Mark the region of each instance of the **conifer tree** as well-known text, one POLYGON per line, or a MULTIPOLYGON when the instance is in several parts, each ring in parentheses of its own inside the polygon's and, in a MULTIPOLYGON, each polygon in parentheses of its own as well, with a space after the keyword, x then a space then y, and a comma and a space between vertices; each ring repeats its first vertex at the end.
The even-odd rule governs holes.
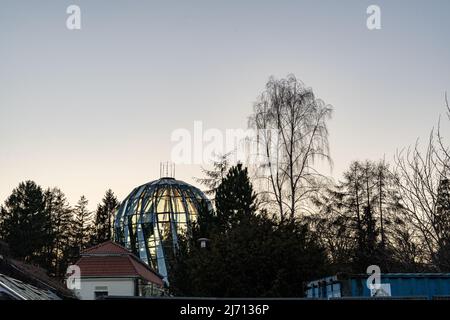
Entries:
POLYGON ((76 257, 82 251, 88 247, 92 233, 92 212, 88 208, 88 201, 84 195, 81 196, 74 209, 73 213, 74 213, 72 226, 73 248, 74 252, 73 253, 76 257))
POLYGON ((99 204, 96 211, 95 222, 95 233, 92 241, 96 244, 112 239, 112 231, 115 213, 120 204, 116 197, 111 189, 108 189, 106 192, 101 204, 99 204))
POLYGON ((238 222, 245 217, 255 212, 255 202, 256 196, 248 176, 247 168, 243 168, 242 164, 240 162, 235 166, 231 167, 226 176, 218 188, 216 195, 216 207, 218 222, 225 228, 229 227, 232 224, 238 222))
POLYGON ((19 184, 17 188, 12 191, 12 193, 5 202, 5 204, 1 211, 2 231, 2 238, 9 246, 12 256, 30 262, 36 263, 41 262, 45 255, 45 248, 51 243, 51 239, 48 234, 49 216, 46 214, 44 196, 42 188, 32 181, 27 181, 19 184))
POLYGON ((232 153, 222 154, 216 155, 216 159, 213 161, 211 170, 206 169, 202 167, 202 171, 207 176, 204 178, 196 178, 196 181, 206 186, 208 190, 205 190, 205 194, 213 198, 212 200, 214 200, 215 193, 225 177, 230 167, 230 163, 229 158, 232 153))
POLYGON ((61 276, 64 274, 67 267, 67 260, 71 246, 72 210, 68 202, 64 193, 58 188, 47 189, 44 195, 45 203, 45 210, 50 219, 50 228, 48 228, 48 235, 52 240, 51 246, 49 248, 47 259, 47 266, 45 266, 50 272, 57 276, 61 276))
POLYGON ((276 297, 303 296, 305 282, 323 276, 326 258, 323 250, 305 225, 300 224, 297 220, 288 220, 281 222, 263 212, 256 212, 255 196, 245 168, 239 164, 230 169, 217 190, 216 197, 217 212, 215 217, 205 210, 199 212, 198 223, 193 227, 193 237, 180 239, 180 246, 176 256, 169 268, 170 288, 174 294, 189 296, 216 297, 276 297), (202 249, 197 240, 205 237, 209 239, 207 247, 202 249))

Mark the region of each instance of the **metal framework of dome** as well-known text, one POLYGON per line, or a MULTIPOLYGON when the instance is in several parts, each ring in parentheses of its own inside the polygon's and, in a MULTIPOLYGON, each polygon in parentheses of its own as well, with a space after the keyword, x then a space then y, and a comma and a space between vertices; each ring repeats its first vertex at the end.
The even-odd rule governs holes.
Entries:
POLYGON ((209 210, 213 210, 211 204, 207 197, 198 188, 179 180, 168 177, 145 184, 134 189, 122 203, 117 212, 114 223, 114 235, 115 241, 124 246, 153 268, 168 281, 167 277, 168 261, 178 246, 178 239, 180 235, 187 235, 193 222, 197 219, 198 213, 203 206, 209 210))

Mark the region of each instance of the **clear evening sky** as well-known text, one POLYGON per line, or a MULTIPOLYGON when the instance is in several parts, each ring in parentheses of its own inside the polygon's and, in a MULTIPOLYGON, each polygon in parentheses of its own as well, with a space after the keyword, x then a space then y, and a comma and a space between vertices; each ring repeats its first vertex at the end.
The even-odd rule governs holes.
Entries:
MULTIPOLYGON (((338 179, 352 160, 387 158, 389 162, 397 149, 413 144, 418 137, 425 141, 430 130, 444 111, 444 92, 450 88, 450 1, 436 1, 315 1, 233 1, 229 0, 185 1, 36 1, 0 0, 0 203, 20 181, 31 179, 44 187, 59 186, 73 205, 82 194, 87 196, 93 209, 107 188, 112 188, 121 201, 135 186, 159 178, 159 163, 170 159, 172 131, 178 128, 192 129, 194 120, 202 120, 205 128, 246 128, 252 105, 270 75, 282 77, 292 73, 313 89, 317 96, 334 106, 334 117, 329 123, 331 152, 335 164, 331 175, 338 179), (369 31, 366 26, 366 8, 372 4, 380 5, 382 30, 369 31), (71 31, 66 28, 66 8, 72 4, 80 5, 82 29, 71 31)), ((177 166, 176 178, 190 182, 201 173, 198 165, 177 166)))

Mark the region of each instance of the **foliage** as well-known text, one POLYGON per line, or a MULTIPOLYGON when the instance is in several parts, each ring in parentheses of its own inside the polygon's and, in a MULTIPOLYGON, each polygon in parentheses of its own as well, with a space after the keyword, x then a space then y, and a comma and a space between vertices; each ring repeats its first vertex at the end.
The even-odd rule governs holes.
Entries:
POLYGON ((208 190, 204 190, 206 195, 214 197, 218 187, 221 183, 230 167, 230 163, 229 158, 232 153, 222 154, 216 155, 216 159, 212 163, 213 168, 209 170, 202 167, 203 174, 207 177, 203 178, 196 178, 196 181, 201 184, 206 186, 208 190))
POLYGON ((37 263, 41 262, 46 253, 46 249, 52 245, 52 236, 49 225, 50 218, 45 206, 44 194, 42 188, 31 181, 21 182, 16 189, 14 189, 2 208, 1 213, 2 228, 1 229, 1 238, 7 243, 14 257, 30 262, 37 263))
POLYGON ((110 188, 106 192, 101 204, 100 203, 97 207, 95 218, 95 230, 92 240, 93 244, 98 244, 112 239, 113 222, 115 213, 118 208, 120 204, 118 200, 110 188))
MULTIPOLYGON (((79 256, 80 252, 92 244, 94 228, 92 218, 92 213, 87 209, 88 201, 83 195, 74 208, 70 206, 63 192, 57 188, 50 188, 45 191, 33 181, 26 181, 19 184, 0 208, 0 241, 4 243, 3 247, 8 248, 8 254, 14 258, 35 264, 47 270, 49 274, 60 278, 64 276, 68 265, 75 262, 79 256)), ((110 227, 115 209, 118 203, 112 191, 108 190, 99 208, 105 220, 97 219, 98 223, 95 230, 103 232, 95 234, 96 241, 102 239, 99 235, 110 238, 110 227)))
MULTIPOLYGON (((402 255, 397 252, 399 244, 408 244, 401 241, 406 241, 410 235, 405 231, 403 223, 396 218, 396 212, 398 208, 398 195, 395 190, 394 181, 388 167, 383 160, 377 163, 368 161, 362 162, 355 162, 351 164, 349 169, 344 174, 344 180, 335 185, 330 186, 315 199, 315 204, 319 210, 319 213, 308 218, 316 230, 321 230, 321 241, 327 248, 335 271, 364 272, 368 266, 374 264, 378 265, 387 272, 399 269, 399 260, 396 260, 402 255)), ((416 256, 410 256, 408 263, 412 265, 418 262, 416 256)))
POLYGON ((264 212, 256 213, 255 196, 246 170, 239 164, 230 169, 217 191, 217 213, 213 216, 210 211, 202 210, 199 216, 198 223, 194 226, 192 235, 182 240, 175 260, 170 269, 171 289, 174 294, 192 296, 245 297, 266 297, 303 296, 305 282, 319 276, 324 275, 326 257, 323 250, 306 226, 293 219, 281 222, 273 216, 270 216, 264 212), (200 248, 197 239, 205 237, 209 239, 207 248, 200 248))
POLYGON ((76 257, 85 249, 90 245, 90 239, 92 239, 93 231, 94 229, 92 223, 92 212, 88 208, 88 201, 85 196, 81 196, 75 207, 73 211, 72 232, 73 241, 72 248, 72 255, 76 257))
POLYGON ((49 219, 47 222, 49 227, 48 229, 51 242, 47 249, 47 253, 45 257, 45 262, 39 263, 51 272, 52 275, 63 275, 68 265, 68 260, 71 244, 72 210, 63 192, 57 188, 47 189, 44 195, 46 215, 49 219))

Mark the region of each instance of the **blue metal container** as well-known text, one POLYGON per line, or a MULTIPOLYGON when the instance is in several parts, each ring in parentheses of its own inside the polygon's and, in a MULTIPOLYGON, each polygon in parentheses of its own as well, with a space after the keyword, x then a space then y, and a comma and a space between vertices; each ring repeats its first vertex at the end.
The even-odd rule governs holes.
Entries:
MULTIPOLYGON (((442 298, 446 297, 450 298, 450 273, 387 273, 381 275, 381 282, 385 295, 394 298, 398 297, 411 298, 434 299, 442 298)), ((339 274, 337 275, 321 279, 308 283, 306 294, 308 298, 323 298, 327 299, 336 298, 368 298, 373 296, 373 292, 368 288, 367 283, 368 275, 362 274, 339 274)))

